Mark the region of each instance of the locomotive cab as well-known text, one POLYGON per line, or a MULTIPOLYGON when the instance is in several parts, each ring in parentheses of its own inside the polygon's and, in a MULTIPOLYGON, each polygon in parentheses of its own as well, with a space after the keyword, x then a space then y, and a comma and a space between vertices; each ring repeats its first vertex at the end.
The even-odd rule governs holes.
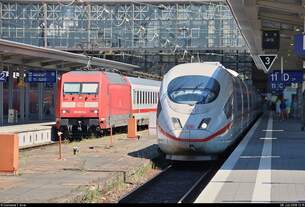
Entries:
MULTIPOLYGON (((79 135, 76 137, 80 137, 89 133, 90 132, 94 132, 96 133, 100 131, 100 109, 101 97, 100 93, 102 90, 102 85, 99 77, 95 71, 91 74, 85 76, 87 77, 85 78, 79 74, 83 73, 81 72, 75 72, 63 75, 61 80, 60 101, 59 111, 58 112, 57 125, 60 126, 60 130, 66 132, 72 132, 72 135, 79 135)), ((67 134, 64 135, 68 136, 67 134)))
POLYGON ((62 75, 59 92, 59 104, 57 114, 57 123, 58 127, 64 134, 65 138, 79 139, 90 136, 93 133, 96 137, 100 137, 104 131, 112 128, 126 126, 127 121, 131 114, 131 87, 126 77, 116 73, 97 71, 72 71, 62 75))

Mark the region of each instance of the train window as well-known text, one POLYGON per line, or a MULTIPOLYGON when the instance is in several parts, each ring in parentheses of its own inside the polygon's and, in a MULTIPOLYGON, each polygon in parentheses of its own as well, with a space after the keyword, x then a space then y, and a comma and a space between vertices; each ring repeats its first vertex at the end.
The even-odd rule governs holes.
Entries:
POLYGON ((149 104, 151 104, 151 100, 152 100, 151 96, 151 92, 147 92, 149 93, 149 104))
POLYGON ((133 104, 136 104, 136 92, 137 91, 133 90, 133 104))
POLYGON ((218 96, 220 89, 220 85, 217 80, 211 77, 202 76, 196 75, 191 75, 189 76, 184 76, 176 78, 169 83, 168 88, 168 94, 170 99, 174 102, 180 104, 187 104, 191 105, 198 104, 207 104, 213 102, 218 96))
POLYGON ((64 83, 64 94, 79 94, 80 92, 81 84, 79 83, 64 83))
POLYGON ((98 83, 82 83, 82 87, 81 92, 83 94, 97 94, 98 92, 98 83))
POLYGON ((144 91, 141 92, 142 94, 141 104, 144 104, 145 96, 144 91))
POLYGON ((157 92, 155 92, 155 103, 156 105, 158 101, 157 100, 157 92))

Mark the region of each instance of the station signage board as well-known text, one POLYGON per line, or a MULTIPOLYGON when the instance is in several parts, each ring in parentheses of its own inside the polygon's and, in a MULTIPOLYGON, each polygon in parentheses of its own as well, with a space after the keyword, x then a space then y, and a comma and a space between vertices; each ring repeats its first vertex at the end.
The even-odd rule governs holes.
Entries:
POLYGON ((274 30, 270 31, 263 31, 262 35, 262 47, 264 50, 267 49, 274 49, 278 50, 280 47, 280 35, 279 31, 275 31, 274 30))
POLYGON ((0 82, 6 82, 7 78, 7 72, 5 71, 1 71, 0 74, 0 82))
POLYGON ((305 42, 304 40, 305 36, 302 34, 298 34, 294 36, 294 51, 296 55, 301 56, 305 56, 305 42))
POLYGON ((268 75, 268 81, 269 89, 273 92, 279 92, 283 91, 286 87, 286 86, 290 86, 294 88, 299 83, 303 83, 303 75, 304 77, 303 71, 288 71, 281 73, 282 72, 277 70, 275 71, 274 71, 268 75))
POLYGON ((55 83, 56 81, 57 75, 56 71, 28 71, 26 74, 26 82, 31 83, 55 83))
POLYGON ((263 68, 266 73, 268 73, 273 64, 277 57, 277 54, 264 54, 262 55, 258 55, 260 60, 261 60, 262 64, 263 64, 264 68, 263 68))

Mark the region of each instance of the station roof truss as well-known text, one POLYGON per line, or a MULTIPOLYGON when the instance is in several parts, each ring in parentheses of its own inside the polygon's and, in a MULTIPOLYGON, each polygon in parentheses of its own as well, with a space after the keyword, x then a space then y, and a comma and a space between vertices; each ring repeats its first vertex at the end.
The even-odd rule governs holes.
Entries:
POLYGON ((245 0, 241 2, 240 0, 226 0, 231 10, 241 32, 244 37, 251 54, 256 65, 260 69, 264 68, 258 57, 259 54, 270 53, 276 52, 280 54, 287 54, 287 50, 292 49, 288 48, 293 45, 293 38, 294 34, 302 32, 304 24, 304 15, 305 11, 304 7, 305 1, 299 0, 245 0), (262 30, 275 30, 280 31, 281 44, 279 51, 275 51, 263 50, 262 45, 262 30))

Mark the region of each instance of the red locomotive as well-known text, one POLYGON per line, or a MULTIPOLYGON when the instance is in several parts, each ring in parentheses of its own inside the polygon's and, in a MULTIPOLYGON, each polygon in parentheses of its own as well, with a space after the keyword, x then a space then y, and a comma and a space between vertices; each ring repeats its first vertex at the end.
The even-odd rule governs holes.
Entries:
POLYGON ((76 136, 72 138, 81 138, 80 134, 94 133, 99 137, 104 130, 114 127, 126 126, 129 118, 133 116, 138 120, 138 124, 147 124, 148 112, 152 111, 156 111, 160 85, 159 81, 128 77, 115 73, 99 71, 73 71, 63 74, 59 83, 58 103, 56 109, 56 124, 57 128, 64 133, 64 137, 69 137, 69 133, 76 136))

